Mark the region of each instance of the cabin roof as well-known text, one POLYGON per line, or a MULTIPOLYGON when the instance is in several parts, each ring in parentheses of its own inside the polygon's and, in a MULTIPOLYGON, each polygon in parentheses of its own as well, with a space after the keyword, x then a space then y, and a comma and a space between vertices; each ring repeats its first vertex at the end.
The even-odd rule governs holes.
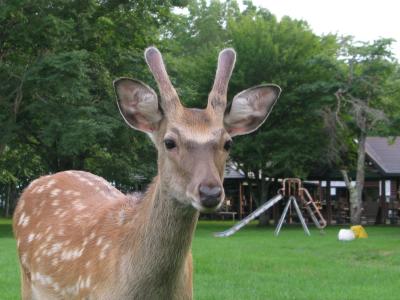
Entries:
POLYGON ((367 155, 385 175, 400 175, 400 137, 397 137, 394 141, 391 139, 383 137, 367 137, 366 142, 366 153, 367 155))

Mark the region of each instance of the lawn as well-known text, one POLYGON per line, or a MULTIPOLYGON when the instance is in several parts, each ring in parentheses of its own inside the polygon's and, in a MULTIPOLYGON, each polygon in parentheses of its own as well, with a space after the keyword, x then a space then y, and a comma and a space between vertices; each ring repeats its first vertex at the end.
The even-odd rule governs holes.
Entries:
POLYGON ((16 244, 13 237, 11 226, 11 220, 0 219, 0 300, 8 300, 19 299, 20 289, 18 263, 16 253, 16 244))
MULTIPOLYGON (((369 238, 346 243, 337 241, 336 236, 339 228, 333 227, 326 230, 324 235, 315 230, 311 230, 312 237, 306 237, 300 227, 292 228, 283 227, 279 237, 273 236, 273 228, 262 229, 253 224, 228 238, 214 238, 211 233, 228 228, 233 223, 225 222, 200 222, 193 243, 193 249, 195 269, 194 282, 195 299, 268 299, 347 300, 358 300, 399 299, 400 291, 400 227, 367 227, 369 238)), ((12 238, 10 220, 0 220, 0 299, 18 299, 19 291, 19 279, 15 249, 15 243, 12 238)))

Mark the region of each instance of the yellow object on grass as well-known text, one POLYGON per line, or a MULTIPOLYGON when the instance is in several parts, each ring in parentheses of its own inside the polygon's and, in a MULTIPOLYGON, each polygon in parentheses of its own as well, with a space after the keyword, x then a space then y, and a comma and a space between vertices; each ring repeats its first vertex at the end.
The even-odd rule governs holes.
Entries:
POLYGON ((367 233, 363 227, 364 226, 358 225, 354 225, 356 226, 352 226, 350 229, 353 231, 356 238, 368 238, 368 234, 367 233))

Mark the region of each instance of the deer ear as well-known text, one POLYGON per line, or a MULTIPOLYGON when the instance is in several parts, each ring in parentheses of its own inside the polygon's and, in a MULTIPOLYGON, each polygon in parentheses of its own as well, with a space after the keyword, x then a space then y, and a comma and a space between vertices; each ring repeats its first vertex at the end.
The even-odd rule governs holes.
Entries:
POLYGON ((253 87, 242 92, 236 95, 233 100, 224 117, 224 124, 226 129, 231 136, 242 135, 247 134, 254 131, 264 123, 277 100, 281 92, 281 88, 279 86, 271 84, 266 84, 253 87))
POLYGON ((127 124, 133 128, 147 133, 151 133, 157 130, 159 123, 162 118, 162 113, 159 107, 156 92, 148 86, 140 81, 127 78, 121 78, 114 81, 114 87, 117 97, 117 102, 120 112, 127 124))

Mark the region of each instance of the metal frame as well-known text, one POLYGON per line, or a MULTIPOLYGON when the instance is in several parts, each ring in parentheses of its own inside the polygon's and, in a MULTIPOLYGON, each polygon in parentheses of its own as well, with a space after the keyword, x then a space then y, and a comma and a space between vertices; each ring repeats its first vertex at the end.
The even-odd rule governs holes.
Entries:
POLYGON ((326 227, 327 223, 320 212, 318 207, 311 196, 307 189, 303 188, 301 180, 297 178, 285 178, 282 183, 282 188, 278 190, 278 194, 245 218, 227 230, 215 233, 214 236, 219 237, 226 237, 232 235, 246 225, 251 221, 283 199, 288 199, 283 212, 274 233, 277 237, 278 236, 282 227, 290 207, 293 203, 293 205, 301 223, 306 235, 310 236, 310 232, 308 228, 297 201, 301 201, 301 203, 306 209, 317 228, 322 229, 326 227))
POLYGON ((285 207, 277 226, 275 232, 274 231, 275 236, 278 236, 280 232, 282 226, 288 212, 288 210, 292 203, 293 203, 296 212, 298 216, 306 235, 310 236, 311 235, 304 218, 298 205, 297 202, 296 198, 294 196, 290 196, 285 207))

